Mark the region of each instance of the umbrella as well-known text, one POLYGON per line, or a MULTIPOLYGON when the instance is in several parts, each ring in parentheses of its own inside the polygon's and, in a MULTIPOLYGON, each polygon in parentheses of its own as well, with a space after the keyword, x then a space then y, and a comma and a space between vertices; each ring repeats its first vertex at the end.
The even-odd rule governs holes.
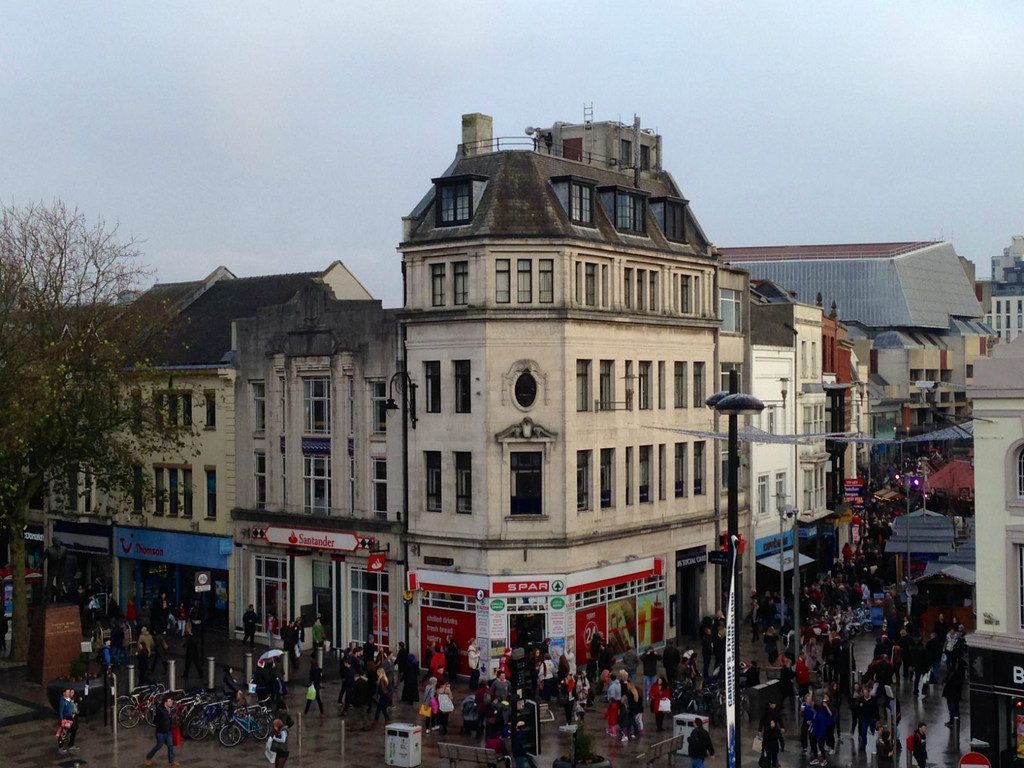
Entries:
POLYGON ((284 655, 284 651, 279 649, 271 649, 261 655, 257 662, 258 666, 263 669, 266 661, 284 655))

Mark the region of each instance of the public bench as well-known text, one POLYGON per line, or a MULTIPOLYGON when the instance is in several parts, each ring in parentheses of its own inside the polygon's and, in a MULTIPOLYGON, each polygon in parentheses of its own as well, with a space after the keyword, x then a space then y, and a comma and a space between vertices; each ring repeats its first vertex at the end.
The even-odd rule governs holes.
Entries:
POLYGON ((685 743, 685 735, 677 735, 653 744, 643 752, 636 755, 635 759, 637 763, 644 764, 651 767, 655 762, 663 757, 667 756, 669 765, 672 765, 673 757, 677 755, 678 750, 682 749, 685 743))
POLYGON ((488 766, 492 768, 505 768, 508 764, 507 756, 499 754, 495 750, 452 743, 442 743, 437 744, 440 757, 448 760, 450 768, 456 768, 461 763, 472 765, 488 766))

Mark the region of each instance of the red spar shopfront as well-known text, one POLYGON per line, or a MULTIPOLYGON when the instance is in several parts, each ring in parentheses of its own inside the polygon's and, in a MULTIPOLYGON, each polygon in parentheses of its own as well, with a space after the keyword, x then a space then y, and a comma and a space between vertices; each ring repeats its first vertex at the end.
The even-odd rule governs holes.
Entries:
POLYGON ((470 640, 478 637, 489 675, 493 673, 506 647, 525 647, 546 639, 556 654, 569 647, 576 655, 578 663, 586 663, 589 642, 597 631, 608 641, 615 656, 632 647, 641 649, 665 643, 666 597, 664 559, 651 557, 573 573, 491 577, 447 572, 418 571, 415 575, 421 592, 419 614, 420 654, 427 643, 447 645, 448 637, 454 637, 461 653, 460 672, 468 674, 465 652, 470 640))

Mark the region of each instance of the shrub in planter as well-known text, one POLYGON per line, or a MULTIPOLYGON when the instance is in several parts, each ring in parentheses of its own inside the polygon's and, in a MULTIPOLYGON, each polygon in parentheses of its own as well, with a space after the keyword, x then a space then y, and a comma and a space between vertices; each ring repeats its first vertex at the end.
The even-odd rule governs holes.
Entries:
POLYGON ((102 687, 98 676, 88 674, 88 657, 83 653, 73 659, 69 667, 68 675, 59 677, 49 682, 46 687, 47 699, 54 711, 59 711, 59 701, 65 689, 70 688, 75 691, 75 697, 79 704, 80 714, 89 715, 100 712, 102 704, 102 687), (86 685, 89 689, 89 695, 85 695, 86 685))
MULTIPOLYGON (((592 742, 590 734, 580 727, 573 735, 575 758, 575 765, 590 768, 610 768, 610 763, 605 757, 595 754, 592 750, 592 742)), ((564 755, 554 759, 553 768, 573 768, 573 763, 569 755, 564 755)))

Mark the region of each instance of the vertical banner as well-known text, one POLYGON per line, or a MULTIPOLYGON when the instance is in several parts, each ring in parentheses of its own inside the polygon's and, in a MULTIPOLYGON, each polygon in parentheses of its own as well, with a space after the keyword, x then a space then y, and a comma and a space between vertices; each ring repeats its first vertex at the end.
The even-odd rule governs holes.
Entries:
POLYGON ((738 597, 735 593, 735 579, 737 560, 738 540, 733 536, 732 541, 732 556, 729 587, 729 601, 726 616, 725 678, 727 741, 728 768, 736 768, 737 762, 736 723, 736 682, 735 673, 736 669, 735 648, 735 602, 738 597))

